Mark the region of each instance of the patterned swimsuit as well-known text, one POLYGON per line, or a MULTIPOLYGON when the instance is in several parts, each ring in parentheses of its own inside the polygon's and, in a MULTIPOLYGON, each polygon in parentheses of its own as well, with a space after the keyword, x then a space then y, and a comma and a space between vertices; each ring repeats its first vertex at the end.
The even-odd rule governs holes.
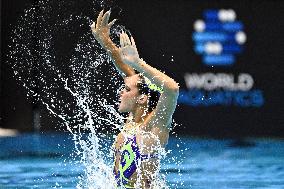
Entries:
POLYGON ((127 189, 131 188, 135 188, 135 186, 131 186, 129 185, 130 177, 136 172, 138 165, 142 162, 140 161, 147 160, 153 158, 159 158, 159 154, 141 154, 136 141, 136 137, 133 133, 131 136, 128 132, 126 135, 125 133, 125 140, 120 150, 115 152, 114 162, 116 162, 116 157, 117 153, 120 153, 120 157, 119 166, 117 172, 116 172, 114 168, 113 172, 117 183, 117 187, 121 187, 122 186, 127 189))

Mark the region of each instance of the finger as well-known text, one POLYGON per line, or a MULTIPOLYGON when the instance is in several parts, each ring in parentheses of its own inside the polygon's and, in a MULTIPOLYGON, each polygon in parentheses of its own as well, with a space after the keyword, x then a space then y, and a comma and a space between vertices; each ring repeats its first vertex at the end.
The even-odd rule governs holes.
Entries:
POLYGON ((131 45, 131 43, 128 35, 125 33, 125 41, 127 45, 131 45))
POLYGON ((96 22, 93 22, 91 26, 90 26, 92 30, 95 29, 96 25, 96 22))
POLYGON ((110 15, 110 11, 107 11, 104 15, 102 19, 101 25, 104 26, 106 26, 108 23, 110 15))
POLYGON ((116 19, 115 19, 111 21, 108 25, 109 28, 111 28, 113 24, 118 20, 116 19))
POLYGON ((123 47, 124 47, 123 35, 123 31, 121 34, 120 32, 120 46, 123 47))
POLYGON ((127 35, 124 31, 123 36, 123 40, 124 46, 125 46, 129 45, 127 39, 127 35))
POLYGON ((137 49, 135 42, 133 37, 131 37, 131 43, 134 48, 137 49))
POLYGON ((125 46, 124 39, 124 31, 122 31, 120 35, 121 39, 121 47, 124 47, 125 46))
POLYGON ((97 23, 96 28, 100 27, 101 25, 102 17, 103 13, 103 9, 99 14, 99 16, 97 18, 97 23))
POLYGON ((91 31, 94 35, 96 32, 96 23, 94 21, 91 26, 91 31))
POLYGON ((125 47, 127 44, 126 43, 125 36, 125 32, 123 30, 122 34, 122 38, 123 44, 125 47))

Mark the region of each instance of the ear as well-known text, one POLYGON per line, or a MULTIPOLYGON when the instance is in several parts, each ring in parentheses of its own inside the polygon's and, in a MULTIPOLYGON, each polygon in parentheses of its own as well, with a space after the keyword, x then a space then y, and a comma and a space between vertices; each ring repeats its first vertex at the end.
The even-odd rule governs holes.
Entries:
POLYGON ((138 103, 141 104, 147 103, 148 97, 147 95, 143 94, 141 94, 138 98, 138 103))

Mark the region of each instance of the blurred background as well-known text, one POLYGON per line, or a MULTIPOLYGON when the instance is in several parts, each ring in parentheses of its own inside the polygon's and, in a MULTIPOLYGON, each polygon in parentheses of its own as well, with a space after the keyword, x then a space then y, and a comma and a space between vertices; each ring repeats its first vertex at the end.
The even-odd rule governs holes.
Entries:
MULTIPOLYGON (((112 18, 118 18, 118 24, 124 25, 129 29, 136 40, 140 55, 151 65, 165 72, 179 82, 181 89, 179 101, 174 117, 176 123, 181 124, 175 128, 178 133, 189 135, 230 136, 284 136, 283 105, 283 79, 284 65, 283 41, 284 24, 282 20, 284 4, 280 1, 261 1, 255 0, 245 1, 169 1, 134 1, 122 0, 105 2, 103 6, 107 9, 112 7, 112 18)), ((40 2, 33 0, 25 0, 19 1, 13 0, 1 2, 1 108, 0 127, 15 129, 22 131, 32 131, 37 127, 35 122, 40 125, 40 130, 55 130, 58 121, 56 117, 50 115, 45 107, 32 98, 27 99, 27 92, 20 82, 16 81, 13 69, 9 62, 9 45, 13 39, 12 31, 19 26, 19 18, 24 15, 23 11, 40 2)), ((84 27, 72 27, 72 36, 63 35, 54 39, 54 48, 57 56, 62 65, 68 64, 68 59, 76 41, 81 35, 90 32, 86 24, 84 27)), ((87 16, 91 19, 95 19, 98 13, 91 9, 92 3, 83 1, 66 2, 60 1, 61 6, 70 12, 87 16)), ((56 1, 50 1, 52 6, 56 6, 56 1)), ((67 14, 62 7, 61 14, 67 14)))

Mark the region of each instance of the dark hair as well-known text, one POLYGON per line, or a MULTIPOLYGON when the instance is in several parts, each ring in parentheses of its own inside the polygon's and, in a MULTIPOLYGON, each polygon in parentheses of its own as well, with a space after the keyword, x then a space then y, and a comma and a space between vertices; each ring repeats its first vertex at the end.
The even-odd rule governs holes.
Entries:
POLYGON ((140 94, 144 94, 148 96, 148 111, 151 112, 155 109, 159 100, 160 96, 160 92, 155 90, 150 89, 146 83, 145 80, 144 76, 140 73, 137 73, 139 77, 140 81, 138 81, 137 86, 140 94))

